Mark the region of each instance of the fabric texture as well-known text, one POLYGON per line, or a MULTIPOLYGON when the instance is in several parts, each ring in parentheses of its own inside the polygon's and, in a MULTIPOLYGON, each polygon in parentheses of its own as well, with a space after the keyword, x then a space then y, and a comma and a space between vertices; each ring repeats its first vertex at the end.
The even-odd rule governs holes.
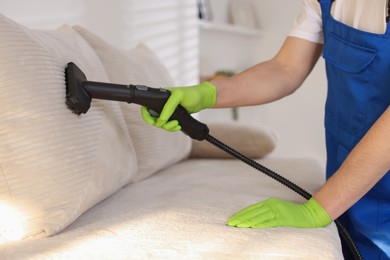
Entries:
MULTIPOLYGON (((214 137, 248 157, 253 158, 261 158, 271 153, 274 149, 276 145, 276 134, 269 129, 258 125, 238 122, 212 122, 207 124, 210 130, 210 134, 214 137)), ((190 155, 191 158, 232 158, 232 156, 224 151, 205 141, 198 141, 194 140, 193 143, 190 155)))
POLYGON ((101 63, 95 52, 81 36, 71 28, 66 26, 54 31, 35 31, 20 25, 0 15, 0 199, 1 222, 0 227, 0 242, 53 235, 68 225, 89 208, 107 197, 129 182, 136 170, 137 164, 133 147, 119 104, 93 101, 91 110, 86 115, 76 116, 65 106, 65 81, 64 70, 67 63, 73 61, 83 70, 89 79, 104 81, 108 79, 101 63))
MULTIPOLYGON (((131 136, 133 140, 137 156, 138 164, 138 172, 135 181, 139 181, 148 177, 160 170, 172 164, 180 161, 188 157, 191 147, 191 139, 181 132, 177 132, 171 133, 147 124, 143 120, 141 114, 141 109, 139 105, 122 103, 121 106, 131 136)), ((75 28, 90 44, 96 51, 105 67, 109 78, 113 83, 124 84, 138 84, 156 88, 174 86, 173 81, 167 70, 153 52, 144 45, 140 45, 132 49, 128 52, 117 49, 110 45, 100 38, 80 26, 76 26, 75 28)))
MULTIPOLYGON (((387 26, 386 22, 387 10, 387 4, 388 0, 372 0, 368 1, 348 0, 337 0, 332 5, 331 13, 334 19, 357 29, 369 32, 381 34, 385 33, 387 26)), ((321 11, 321 7, 317 0, 304 0, 303 5, 303 9, 301 13, 297 18, 293 27, 289 35, 320 43, 324 42, 323 37, 321 11)))
MULTIPOLYGON (((298 195, 266 176, 236 160, 198 160, 193 159, 181 162, 141 182, 128 185, 115 194, 86 213, 74 223, 58 235, 42 240, 24 241, 4 247, 0 246, 0 255, 7 259, 165 259, 270 259, 274 260, 297 259, 315 259, 338 260, 342 258, 339 236, 334 223, 325 228, 311 229, 289 228, 255 229, 240 229, 227 226, 226 221, 233 213, 246 206, 263 200, 269 197, 277 197, 298 202, 305 202, 298 195)), ((300 158, 275 160, 269 157, 261 160, 264 165, 284 175, 311 192, 317 190, 324 181, 322 167, 311 159, 300 158)))

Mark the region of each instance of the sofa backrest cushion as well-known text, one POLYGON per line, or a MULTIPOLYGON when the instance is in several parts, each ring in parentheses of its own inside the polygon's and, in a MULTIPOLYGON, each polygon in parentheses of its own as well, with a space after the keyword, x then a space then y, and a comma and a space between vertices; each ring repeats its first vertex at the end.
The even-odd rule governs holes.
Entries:
POLYGON ((54 31, 41 31, 29 29, 14 22, 0 14, 0 195, 0 242, 25 238, 53 235, 68 225, 89 208, 107 197, 132 180, 137 169, 137 165, 133 145, 119 104, 115 102, 93 101, 91 109, 86 115, 76 116, 65 106, 65 81, 64 70, 67 63, 73 61, 81 68, 90 80, 108 81, 104 68, 95 52, 81 36, 70 27, 66 26, 54 31))
MULTIPOLYGON (((167 167, 188 157, 191 149, 191 139, 187 136, 180 132, 171 133, 161 129, 158 129, 145 123, 141 117, 140 106, 133 104, 121 103, 121 107, 125 117, 126 122, 134 143, 138 161, 138 172, 135 181, 142 180, 167 167)), ((80 26, 74 27, 89 43, 95 50, 105 67, 108 76, 111 82, 121 84, 139 84, 157 88, 162 87, 171 87, 174 83, 169 73, 155 54, 148 48, 142 44, 128 51, 120 50, 112 46, 97 36, 80 26)))

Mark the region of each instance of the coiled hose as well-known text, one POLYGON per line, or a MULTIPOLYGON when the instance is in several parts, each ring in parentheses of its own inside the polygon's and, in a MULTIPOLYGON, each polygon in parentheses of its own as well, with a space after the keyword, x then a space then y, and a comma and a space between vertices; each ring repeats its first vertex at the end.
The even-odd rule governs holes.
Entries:
MULTIPOLYGON (((309 199, 313 196, 308 192, 294 183, 273 171, 240 153, 217 139, 209 134, 204 138, 210 143, 245 163, 250 166, 258 170, 286 186, 300 195, 305 199, 309 199)), ((342 239, 347 244, 355 260, 359 260, 363 259, 361 254, 356 246, 353 241, 348 232, 338 219, 334 220, 342 239)))

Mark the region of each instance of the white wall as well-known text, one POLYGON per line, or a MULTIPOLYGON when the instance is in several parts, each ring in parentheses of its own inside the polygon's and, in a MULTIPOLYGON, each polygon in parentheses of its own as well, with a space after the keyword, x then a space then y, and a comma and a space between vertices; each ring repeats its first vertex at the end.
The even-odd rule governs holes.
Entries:
POLYGON ((51 0, 0 0, 0 12, 10 18, 21 24, 26 25, 32 28, 49 29, 57 28, 65 23, 71 23, 84 24, 83 14, 88 10, 84 0, 67 0, 61 1, 51 0))
MULTIPOLYGON (((278 136, 278 143, 274 156, 310 156, 316 158, 323 164, 325 163, 325 146, 323 121, 326 90, 326 81, 324 63, 321 59, 309 77, 298 91, 284 99, 267 105, 243 108, 239 108, 239 121, 256 122, 267 126, 275 130, 278 136)), ((226 67, 239 70, 246 65, 250 66, 273 57, 279 49, 285 39, 301 9, 302 1, 280 0, 252 0, 257 14, 258 24, 263 32, 262 37, 242 37, 236 44, 234 51, 230 45, 225 52, 221 44, 218 51, 225 53, 221 58, 226 67), (245 62, 240 58, 245 57, 245 62)), ((226 18, 228 0, 211 0, 212 6, 218 23, 226 18)), ((230 110, 203 112, 200 119, 209 120, 230 120, 230 110)), ((207 51, 201 42, 201 54, 207 51)), ((236 90, 239 91, 239 85, 236 90)))
MULTIPOLYGON (((299 90, 290 96, 273 104, 266 105, 262 115, 268 126, 277 130, 279 137, 279 145, 276 152, 284 156, 298 155, 311 156, 316 158, 324 164, 326 159, 324 126, 323 122, 324 114, 324 107, 327 90, 327 84, 323 59, 321 58, 310 75, 299 90)), ((259 23, 264 31, 264 37, 259 41, 256 56, 261 60, 269 58, 275 53, 283 42, 286 36, 290 30, 296 17, 301 11, 302 1, 280 0, 269 1, 267 0, 255 0, 254 3, 258 13, 259 23)))

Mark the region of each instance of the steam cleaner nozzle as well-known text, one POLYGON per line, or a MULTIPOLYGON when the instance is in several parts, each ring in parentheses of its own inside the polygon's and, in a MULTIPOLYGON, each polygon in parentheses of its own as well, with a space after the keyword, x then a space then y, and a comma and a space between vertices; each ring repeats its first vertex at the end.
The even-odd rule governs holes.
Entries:
POLYGON ((92 99, 90 94, 84 88, 83 84, 86 80, 86 75, 73 63, 68 63, 68 64, 65 70, 66 90, 66 104, 69 109, 74 113, 78 115, 85 113, 89 110, 92 99))
MULTIPOLYGON (((88 81, 85 75, 76 64, 69 62, 65 70, 66 90, 66 105, 72 112, 78 115, 85 114, 89 109, 93 99, 99 99, 125 102, 138 104, 147 107, 152 113, 156 115, 160 114, 170 95, 169 90, 148 87, 143 85, 124 85, 100 82, 88 81)), ((169 120, 178 120, 183 132, 192 138, 198 140, 204 140, 208 136, 209 130, 206 124, 201 123, 192 117, 183 107, 179 105, 169 120)))

